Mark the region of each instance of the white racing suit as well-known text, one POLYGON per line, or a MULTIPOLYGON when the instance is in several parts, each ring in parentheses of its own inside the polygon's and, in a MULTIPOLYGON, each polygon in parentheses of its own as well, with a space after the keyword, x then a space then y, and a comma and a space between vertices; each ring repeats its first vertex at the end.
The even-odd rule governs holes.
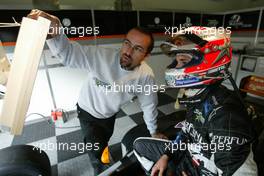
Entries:
POLYGON ((187 110, 186 119, 175 126, 182 129, 177 134, 174 141, 142 137, 135 140, 134 145, 134 153, 146 172, 150 173, 153 166, 164 153, 170 157, 169 169, 173 171, 176 176, 181 175, 182 171, 192 176, 198 175, 205 176, 228 176, 232 175, 239 176, 248 175, 253 176, 257 176, 257 167, 254 161, 251 146, 254 139, 254 132, 252 126, 251 120, 248 116, 243 105, 235 93, 218 84, 207 87, 201 94, 188 98, 181 99, 179 102, 186 105, 187 110))

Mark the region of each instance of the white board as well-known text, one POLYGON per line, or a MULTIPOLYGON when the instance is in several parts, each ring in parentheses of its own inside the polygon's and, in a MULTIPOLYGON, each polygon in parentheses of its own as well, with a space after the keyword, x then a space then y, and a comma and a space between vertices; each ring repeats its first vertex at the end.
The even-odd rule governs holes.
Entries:
POLYGON ((2 44, 0 41, 0 84, 4 86, 6 85, 8 77, 8 74, 10 70, 10 65, 9 60, 8 60, 2 44))

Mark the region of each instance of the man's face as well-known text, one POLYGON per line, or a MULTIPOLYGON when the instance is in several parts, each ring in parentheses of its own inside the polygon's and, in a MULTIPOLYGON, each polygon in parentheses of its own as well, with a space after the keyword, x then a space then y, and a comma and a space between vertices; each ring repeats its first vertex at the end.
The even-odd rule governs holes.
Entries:
POLYGON ((147 50, 150 44, 151 40, 149 36, 144 34, 139 31, 133 29, 128 32, 122 46, 121 51, 120 63, 121 67, 127 69, 127 70, 131 70, 133 69, 141 63, 144 59, 144 58, 148 56, 147 50))
POLYGON ((185 65, 187 64, 192 60, 192 56, 188 54, 182 54, 184 53, 180 54, 177 54, 176 57, 177 63, 176 68, 181 68, 185 65))

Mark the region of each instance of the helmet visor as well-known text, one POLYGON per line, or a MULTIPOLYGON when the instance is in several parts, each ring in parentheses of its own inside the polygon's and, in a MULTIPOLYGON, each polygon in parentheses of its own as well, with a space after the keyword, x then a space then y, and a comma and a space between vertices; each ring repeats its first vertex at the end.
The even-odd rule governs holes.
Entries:
POLYGON ((168 66, 168 68, 174 68, 179 69, 188 67, 192 66, 197 65, 201 62, 203 58, 201 53, 197 47, 196 48, 197 44, 194 43, 185 37, 186 36, 181 35, 170 39, 166 42, 163 42, 160 47, 161 47, 162 52, 170 57, 174 58, 174 59, 173 63, 168 66))

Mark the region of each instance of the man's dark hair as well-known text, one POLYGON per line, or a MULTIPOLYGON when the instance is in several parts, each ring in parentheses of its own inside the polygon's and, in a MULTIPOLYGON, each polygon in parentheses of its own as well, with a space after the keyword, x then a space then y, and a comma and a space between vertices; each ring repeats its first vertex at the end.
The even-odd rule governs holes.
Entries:
POLYGON ((148 36, 149 36, 150 40, 150 43, 147 49, 147 54, 151 53, 152 49, 153 51, 154 45, 154 39, 152 33, 150 31, 143 27, 138 26, 133 28, 129 31, 134 30, 136 30, 148 36))

